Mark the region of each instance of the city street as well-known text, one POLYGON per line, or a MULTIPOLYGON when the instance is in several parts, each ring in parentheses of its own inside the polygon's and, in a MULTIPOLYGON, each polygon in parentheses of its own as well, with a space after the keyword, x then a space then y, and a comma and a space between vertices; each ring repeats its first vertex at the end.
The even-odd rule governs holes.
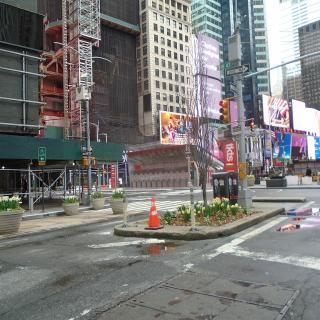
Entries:
MULTIPOLYGON (((121 222, 116 221, 80 227, 12 240, 0 241, 0 319, 132 319, 136 317, 145 319, 318 319, 318 310, 320 278, 320 250, 317 245, 320 226, 315 218, 310 218, 309 226, 289 233, 276 232, 277 227, 292 222, 286 216, 277 216, 231 237, 212 240, 190 242, 172 241, 157 239, 124 238, 113 236, 113 226, 121 222)), ((302 195, 308 198, 305 203, 264 204, 270 206, 291 208, 314 205, 319 202, 316 190, 304 190, 302 195)), ((158 201, 184 200, 189 196, 186 190, 164 190, 156 195, 158 201)), ((256 196, 271 194, 275 196, 301 196, 301 190, 266 190, 254 189, 256 196)), ((140 195, 142 205, 151 196, 144 190, 140 195)), ((139 191, 131 192, 129 202, 139 197, 139 191)))

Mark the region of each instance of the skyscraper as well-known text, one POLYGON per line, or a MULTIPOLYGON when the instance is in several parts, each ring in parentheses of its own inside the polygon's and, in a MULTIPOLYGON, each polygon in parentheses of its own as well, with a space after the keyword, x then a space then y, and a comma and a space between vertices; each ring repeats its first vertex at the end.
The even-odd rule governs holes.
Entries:
POLYGON ((221 43, 222 41, 221 14, 221 7, 220 0, 212 0, 208 1, 198 0, 192 0, 192 17, 193 33, 200 33, 215 39, 221 43))
MULTIPOLYGON (((272 61, 272 65, 292 60, 298 58, 300 55, 299 44, 299 38, 298 29, 306 24, 311 23, 320 19, 320 4, 319 0, 279 0, 270 2, 267 15, 268 15, 269 26, 276 28, 272 36, 268 38, 270 55, 272 61), (274 21, 279 21, 279 24, 275 24, 274 21)), ((297 62, 286 65, 282 70, 282 76, 283 82, 282 87, 282 96, 287 99, 294 98, 299 100, 303 99, 301 80, 301 66, 300 62, 297 62)), ((274 71, 272 77, 272 91, 275 91, 275 84, 278 79, 274 71)))
POLYGON ((138 91, 139 117, 139 126, 141 133, 147 136, 156 136, 158 132, 159 122, 158 115, 159 111, 165 111, 182 113, 186 113, 186 101, 190 95, 192 76, 190 56, 191 30, 191 0, 140 0, 140 25, 141 31, 137 47, 138 91))
MULTIPOLYGON (((309 107, 317 107, 320 111, 320 56, 318 55, 301 61, 301 71, 302 89, 303 101, 305 101, 309 107)), ((300 28, 299 29, 299 39, 300 55, 304 55, 320 51, 320 19, 319 21, 311 23, 300 28)))
MULTIPOLYGON (((222 57, 224 62, 228 62, 228 37, 234 34, 237 14, 240 24, 240 28, 242 44, 242 64, 250 64, 251 70, 260 70, 265 68, 269 65, 268 61, 267 38, 265 22, 265 17, 264 0, 258 0, 254 1, 250 0, 217 0, 213 1, 193 0, 192 5, 193 32, 198 32, 214 38, 222 43, 222 57), (236 2, 238 7, 236 10, 236 2)), ((269 78, 268 74, 262 74, 254 78, 245 80, 243 94, 247 118, 258 118, 257 101, 257 94, 269 93, 269 78)), ((226 97, 235 95, 230 89, 231 78, 226 78, 224 82, 224 89, 226 97)))

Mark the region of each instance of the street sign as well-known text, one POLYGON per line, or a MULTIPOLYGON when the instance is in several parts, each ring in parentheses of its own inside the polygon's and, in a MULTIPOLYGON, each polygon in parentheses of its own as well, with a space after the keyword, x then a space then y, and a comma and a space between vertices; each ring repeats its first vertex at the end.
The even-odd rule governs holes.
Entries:
POLYGON ((239 178, 240 180, 244 180, 246 177, 246 163, 244 162, 239 162, 239 178))
POLYGON ((226 78, 228 76, 239 75, 248 72, 250 68, 249 64, 245 64, 240 66, 228 69, 225 70, 225 74, 226 78))
POLYGON ((46 147, 38 147, 38 162, 46 162, 46 147))

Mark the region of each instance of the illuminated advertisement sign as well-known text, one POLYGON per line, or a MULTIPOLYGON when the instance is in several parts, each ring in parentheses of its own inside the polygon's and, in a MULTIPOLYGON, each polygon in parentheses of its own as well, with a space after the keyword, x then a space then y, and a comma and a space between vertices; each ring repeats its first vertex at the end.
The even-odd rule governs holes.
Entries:
POLYGON ((308 149, 308 158, 312 160, 320 160, 320 137, 308 136, 307 135, 308 149))
POLYGON ((263 95, 263 114, 264 124, 272 126, 285 128, 289 128, 290 126, 289 107, 287 101, 282 99, 276 98, 271 96, 263 95))
POLYGON ((304 102, 292 99, 292 107, 293 127, 294 129, 312 133, 318 136, 320 136, 320 111, 317 110, 312 108, 306 108, 306 106, 304 102))
POLYGON ((223 142, 224 166, 224 171, 227 172, 237 172, 238 168, 237 161, 237 151, 236 142, 232 140, 228 140, 228 141, 223 142))
POLYGON ((160 111, 160 140, 161 144, 179 145, 183 145, 187 143, 187 129, 186 125, 187 121, 187 116, 184 114, 174 113, 170 112, 166 112, 160 111))
POLYGON ((298 134, 292 134, 291 143, 291 155, 292 159, 301 159, 307 156, 307 136, 298 134))
POLYGON ((276 133, 276 137, 273 141, 273 158, 286 159, 290 159, 291 157, 291 139, 292 137, 290 133, 276 133))
POLYGON ((221 100, 222 92, 221 94, 222 89, 220 73, 219 42, 214 39, 201 34, 193 35, 192 39, 193 45, 193 51, 192 58, 195 86, 194 97, 198 105, 198 112, 197 116, 203 116, 218 120, 220 116, 219 109, 219 101, 221 100))

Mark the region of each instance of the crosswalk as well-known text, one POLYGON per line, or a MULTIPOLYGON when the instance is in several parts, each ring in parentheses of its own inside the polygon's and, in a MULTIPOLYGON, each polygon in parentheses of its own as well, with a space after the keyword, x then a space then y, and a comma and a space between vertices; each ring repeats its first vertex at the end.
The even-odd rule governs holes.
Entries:
MULTIPOLYGON (((163 212, 175 210, 180 206, 184 204, 185 205, 189 205, 191 201, 183 200, 179 200, 175 201, 169 200, 160 200, 156 202, 156 205, 158 212, 163 212)), ((151 202, 146 200, 147 201, 137 201, 129 202, 128 204, 127 211, 128 213, 149 211, 151 204, 151 202)), ((108 204, 104 206, 106 207, 104 208, 110 208, 110 204, 108 204)))

